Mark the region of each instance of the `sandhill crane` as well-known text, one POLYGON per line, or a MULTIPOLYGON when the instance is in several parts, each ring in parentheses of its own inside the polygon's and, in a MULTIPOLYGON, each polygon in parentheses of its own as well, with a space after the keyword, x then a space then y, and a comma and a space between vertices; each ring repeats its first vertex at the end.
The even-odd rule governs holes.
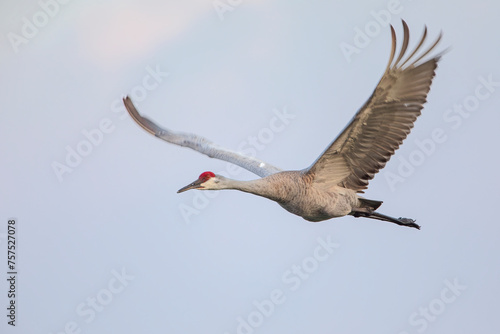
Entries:
POLYGON ((149 119, 140 115, 128 96, 123 99, 127 110, 131 116, 142 128, 159 138, 173 144, 193 149, 212 158, 224 160, 242 167, 262 178, 250 181, 239 181, 209 172, 202 173, 197 180, 178 190, 178 194, 191 189, 209 190, 234 189, 264 197, 275 201, 288 211, 309 221, 316 222, 347 215, 371 218, 420 229, 413 219, 390 217, 375 211, 383 201, 370 200, 359 196, 377 172, 382 169, 410 132, 417 117, 421 114, 441 53, 427 60, 422 61, 435 47, 441 39, 441 33, 428 49, 421 51, 427 35, 426 26, 419 42, 413 51, 403 60, 407 50, 409 41, 409 28, 403 19, 403 41, 399 54, 395 60, 396 46, 396 34, 391 24, 392 47, 389 61, 382 77, 370 98, 361 108, 346 127, 309 168, 297 171, 284 171, 260 160, 223 148, 204 138, 193 134, 177 133, 161 127, 149 119), (421 55, 415 56, 419 50, 421 55))

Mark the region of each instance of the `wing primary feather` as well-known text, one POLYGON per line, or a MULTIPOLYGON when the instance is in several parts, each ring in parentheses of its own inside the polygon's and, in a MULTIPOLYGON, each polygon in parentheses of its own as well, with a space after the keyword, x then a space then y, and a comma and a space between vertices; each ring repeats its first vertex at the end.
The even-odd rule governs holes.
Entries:
POLYGON ((408 57, 400 66, 401 69, 414 55, 415 55, 423 44, 427 36, 427 28, 428 27, 424 26, 424 31, 420 41, 413 51, 408 57))
POLYGON ((403 43, 401 48, 400 53, 397 59, 394 64, 395 67, 397 67, 397 65, 402 58, 406 52, 409 42, 409 29, 406 22, 403 19, 402 22, 404 32, 403 43))
POLYGON ((147 118, 143 116, 140 115, 129 97, 127 95, 127 97, 123 99, 126 109, 134 121, 145 130, 151 134, 156 135, 156 134, 160 128, 153 122, 147 118))
POLYGON ((391 47, 391 52, 387 66, 387 71, 390 68, 395 55, 396 49, 396 34, 393 26, 391 25, 390 24, 391 34, 391 40, 392 38, 391 47))
MULTIPOLYGON (((442 37, 442 31, 438 36, 436 40, 428 50, 412 63, 415 64, 417 63, 428 54, 433 50, 440 41, 442 37)), ((435 57, 440 57, 440 55, 439 55, 435 57)))

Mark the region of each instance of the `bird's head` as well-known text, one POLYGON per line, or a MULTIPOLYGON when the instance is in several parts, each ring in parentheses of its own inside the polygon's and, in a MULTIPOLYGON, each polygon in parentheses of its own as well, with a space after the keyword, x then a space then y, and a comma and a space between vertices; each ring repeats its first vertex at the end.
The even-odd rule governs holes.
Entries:
POLYGON ((197 180, 182 188, 177 191, 177 193, 185 192, 185 191, 193 189, 206 190, 213 190, 222 189, 220 183, 223 178, 222 176, 216 175, 213 172, 208 171, 201 173, 197 180))

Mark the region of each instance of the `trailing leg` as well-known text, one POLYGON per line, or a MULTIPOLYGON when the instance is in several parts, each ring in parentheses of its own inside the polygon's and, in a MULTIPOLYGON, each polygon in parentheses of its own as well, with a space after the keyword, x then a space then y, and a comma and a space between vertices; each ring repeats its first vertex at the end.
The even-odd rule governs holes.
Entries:
POLYGON ((385 221, 397 224, 401 226, 414 227, 412 228, 420 229, 419 225, 415 223, 415 220, 408 218, 402 218, 404 217, 396 218, 392 217, 376 212, 353 211, 351 214, 355 217, 363 217, 385 221))

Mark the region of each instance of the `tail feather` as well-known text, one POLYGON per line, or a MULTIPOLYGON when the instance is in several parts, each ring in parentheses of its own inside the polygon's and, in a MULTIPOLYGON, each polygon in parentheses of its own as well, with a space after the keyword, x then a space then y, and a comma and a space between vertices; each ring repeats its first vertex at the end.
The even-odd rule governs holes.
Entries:
POLYGON ((382 201, 365 199, 366 198, 360 198, 358 199, 362 206, 362 207, 367 209, 370 211, 374 211, 380 207, 383 202, 382 201))

